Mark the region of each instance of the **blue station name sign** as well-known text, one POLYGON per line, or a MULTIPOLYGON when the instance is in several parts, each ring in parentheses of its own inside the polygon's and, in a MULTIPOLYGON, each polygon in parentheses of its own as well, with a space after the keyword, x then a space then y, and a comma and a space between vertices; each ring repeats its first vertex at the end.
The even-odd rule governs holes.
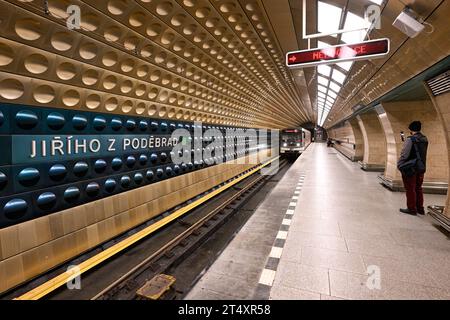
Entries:
POLYGON ((11 142, 11 164, 21 164, 52 161, 60 161, 92 157, 104 157, 132 152, 140 152, 166 150, 167 148, 171 148, 178 144, 178 139, 173 138, 169 135, 162 136, 130 135, 60 135, 56 136, 52 135, 15 135, 7 137, 11 142))
MULTIPOLYGON (((245 151, 218 149, 210 149, 211 137, 207 131, 211 129, 220 132, 221 139, 229 129, 234 130, 239 128, 228 126, 207 125, 176 119, 160 119, 128 115, 120 115, 77 110, 70 110, 0 103, 0 229, 93 201, 162 181, 211 166, 218 162, 224 162, 230 157, 237 158, 259 150, 249 148, 245 151), (196 155, 203 150, 209 150, 207 159, 197 159, 196 155), (173 156, 190 155, 180 163, 174 161, 173 156), (184 146, 174 150, 175 146, 184 146)), ((233 139, 233 146, 239 145, 238 139, 233 139)))

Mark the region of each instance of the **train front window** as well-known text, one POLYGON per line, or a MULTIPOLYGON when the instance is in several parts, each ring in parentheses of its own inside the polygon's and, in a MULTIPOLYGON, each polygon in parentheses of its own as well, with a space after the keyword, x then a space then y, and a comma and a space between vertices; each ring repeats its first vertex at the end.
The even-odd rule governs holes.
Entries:
POLYGON ((290 142, 290 141, 294 142, 298 140, 299 137, 294 135, 284 135, 283 137, 282 135, 282 140, 286 142, 290 142))
POLYGON ((301 145, 302 139, 301 133, 296 133, 298 134, 282 134, 281 138, 282 142, 282 146, 286 147, 299 146, 301 145))

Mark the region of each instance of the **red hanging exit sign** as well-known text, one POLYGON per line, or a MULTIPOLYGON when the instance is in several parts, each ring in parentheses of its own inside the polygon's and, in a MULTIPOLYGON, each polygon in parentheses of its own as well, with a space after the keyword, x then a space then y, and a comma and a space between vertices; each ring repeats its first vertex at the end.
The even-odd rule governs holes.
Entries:
POLYGON ((387 55, 390 49, 390 43, 389 39, 385 38, 383 39, 371 40, 353 44, 337 45, 319 49, 312 49, 289 52, 286 55, 286 65, 289 67, 294 67, 299 68, 307 66, 313 66, 323 64, 328 64, 366 59, 370 59, 387 55))

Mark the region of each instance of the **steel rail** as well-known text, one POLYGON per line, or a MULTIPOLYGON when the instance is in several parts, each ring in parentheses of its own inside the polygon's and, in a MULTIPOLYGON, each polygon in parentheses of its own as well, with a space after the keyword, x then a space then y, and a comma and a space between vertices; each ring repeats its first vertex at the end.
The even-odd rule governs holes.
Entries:
POLYGON ((119 278, 92 298, 90 300, 97 300, 108 295, 109 292, 116 288, 126 287, 126 282, 131 280, 147 270, 152 261, 157 259, 162 256, 188 237, 198 229, 200 228, 212 218, 224 209, 231 203, 240 197, 257 183, 264 179, 264 176, 259 176, 248 184, 217 207, 212 210, 187 229, 168 242, 163 246, 119 278))
POLYGON ((168 216, 162 219, 129 237, 110 247, 96 255, 79 264, 77 272, 69 271, 64 272, 33 289, 13 299, 16 300, 37 300, 49 294, 75 278, 102 263, 158 230, 195 208, 226 190, 265 167, 280 157, 277 156, 262 164, 243 175, 237 178, 232 181, 185 206, 177 210, 168 216))

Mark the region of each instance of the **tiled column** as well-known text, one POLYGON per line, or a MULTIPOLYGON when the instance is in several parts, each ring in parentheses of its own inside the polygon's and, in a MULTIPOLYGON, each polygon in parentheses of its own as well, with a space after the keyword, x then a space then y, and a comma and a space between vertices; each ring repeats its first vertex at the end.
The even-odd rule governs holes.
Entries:
MULTIPOLYGON (((450 152, 449 154, 450 147, 450 92, 439 95, 435 97, 427 87, 427 89, 429 94, 433 105, 442 124, 444 136, 444 140, 446 144, 446 148, 442 149, 441 152, 442 156, 446 158, 450 164, 450 152)), ((446 205, 444 211, 444 215, 450 218, 450 208, 449 210, 450 202, 450 198, 447 193, 447 200, 446 205)), ((450 179, 449 175, 448 178, 450 179)))
POLYGON ((386 158, 386 142, 385 135, 375 111, 370 111, 368 112, 357 116, 357 121, 361 131, 364 143, 364 151, 363 160, 360 162, 362 169, 369 171, 384 171, 386 158))
POLYGON ((350 120, 349 119, 350 126, 351 125, 354 137, 355 149, 354 160, 356 161, 363 160, 364 152, 364 141, 362 133, 359 125, 357 120, 354 118, 350 120))
POLYGON ((387 158, 383 181, 385 185, 396 191, 403 190, 403 186, 401 174, 397 167, 397 161, 400 155, 403 145, 400 133, 403 131, 406 138, 409 134, 408 126, 411 122, 417 120, 422 121, 422 132, 428 137, 429 143, 427 159, 427 171, 425 175, 424 187, 427 192, 431 192, 442 193, 447 191, 448 175, 448 161, 447 148, 442 124, 430 100, 422 100, 420 101, 406 101, 386 102, 381 104, 378 111, 378 115, 386 136, 387 146, 387 158))

